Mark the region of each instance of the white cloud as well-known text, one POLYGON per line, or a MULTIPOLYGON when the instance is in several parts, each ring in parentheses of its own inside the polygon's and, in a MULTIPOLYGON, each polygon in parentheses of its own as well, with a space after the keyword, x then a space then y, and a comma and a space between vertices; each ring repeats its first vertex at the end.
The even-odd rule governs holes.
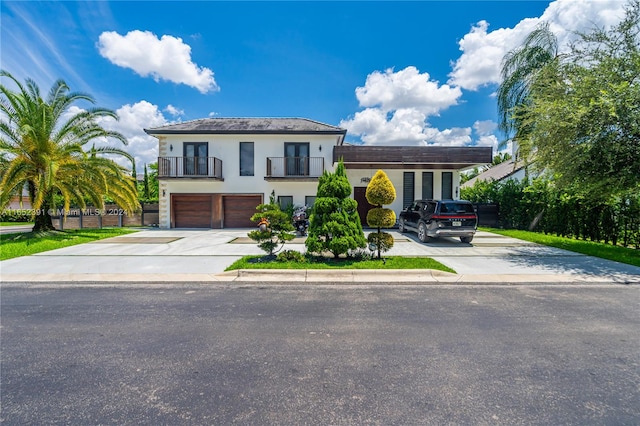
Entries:
POLYGON ((482 121, 477 121, 473 124, 473 128, 476 133, 481 136, 485 136, 490 135, 497 129, 498 125, 499 124, 492 120, 486 120, 482 121))
POLYGON ((175 117, 179 117, 184 115, 184 110, 178 108, 173 106, 173 105, 170 104, 163 110, 175 117))
POLYGON ((133 30, 123 36, 115 32, 103 32, 99 37, 98 47, 101 55, 116 65, 131 69, 143 77, 152 76, 156 81, 165 80, 194 87, 202 93, 220 90, 215 81, 213 71, 204 67, 199 67, 191 60, 191 47, 183 42, 182 39, 167 35, 163 35, 160 39, 154 34, 148 31, 133 30))
MULTIPOLYGON (((105 120, 101 123, 105 128, 119 132, 125 136, 128 141, 128 145, 121 147, 134 157, 138 170, 142 170, 145 164, 149 164, 157 161, 158 151, 158 140, 144 132, 143 128, 150 128, 162 126, 169 123, 157 106, 143 100, 132 105, 127 104, 116 110, 119 120, 105 120)), ((125 167, 131 167, 128 162, 117 161, 125 167)), ((113 142, 109 145, 114 146, 113 142)))
POLYGON ((445 145, 469 142, 470 129, 449 129, 442 131, 428 127, 427 120, 429 116, 436 116, 443 110, 457 103, 462 94, 460 89, 446 85, 441 85, 436 81, 431 80, 428 73, 420 73, 416 67, 411 66, 396 72, 392 69, 388 69, 383 72, 375 71, 368 75, 364 86, 356 88, 356 96, 364 110, 357 112, 352 118, 341 121, 340 126, 347 128, 352 135, 358 135, 364 144, 379 145, 419 145, 432 144, 445 145))
MULTIPOLYGON (((147 164, 157 161, 158 151, 158 140, 144 132, 144 128, 159 127, 170 123, 163 115, 157 106, 143 100, 132 105, 126 104, 115 111, 118 117, 117 121, 109 117, 98 118, 98 123, 105 129, 120 132, 127 140, 129 145, 123 145, 120 141, 103 138, 95 139, 95 147, 108 146, 124 150, 134 157, 139 170, 147 164)), ((73 105, 63 114, 61 122, 65 122, 73 116, 86 110, 73 105)), ((113 156, 112 159, 126 168, 131 168, 131 163, 122 156, 113 156)), ((91 149, 88 145, 85 149, 91 149)))
MULTIPOLYGON (((500 141, 494 133, 497 129, 498 125, 495 121, 489 120, 482 121, 476 121, 473 125, 473 129, 475 136, 475 140, 474 145, 479 146, 489 146, 493 148, 494 154, 500 151, 500 141)), ((509 145, 501 150, 503 151, 508 150, 510 153, 510 145, 509 145)))
POLYGON ((434 115, 455 104, 462 94, 459 88, 446 85, 441 85, 436 81, 431 80, 428 73, 420 73, 416 67, 411 66, 396 72, 390 68, 383 72, 375 71, 368 75, 364 87, 356 88, 356 95, 361 107, 373 107, 378 106, 385 111, 396 110, 406 108, 414 108, 428 115, 434 115))
POLYGON ((463 53, 454 64, 448 83, 469 90, 475 90, 484 85, 500 82, 500 68, 502 59, 508 51, 520 46, 524 39, 537 25, 543 21, 549 22, 551 31, 557 36, 561 52, 566 50, 569 42, 576 39, 575 31, 588 31, 595 26, 607 28, 619 22, 624 15, 624 8, 625 2, 618 0, 604 0, 600 1, 586 0, 558 0, 551 3, 540 17, 525 18, 512 28, 501 28, 489 32, 489 23, 485 21, 478 22, 459 42, 460 49, 463 53))

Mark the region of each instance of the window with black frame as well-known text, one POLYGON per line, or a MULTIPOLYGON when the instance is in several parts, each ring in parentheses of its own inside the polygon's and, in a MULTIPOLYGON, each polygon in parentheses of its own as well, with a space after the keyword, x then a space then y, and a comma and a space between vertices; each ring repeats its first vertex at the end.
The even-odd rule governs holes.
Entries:
POLYGON ((239 152, 240 160, 240 176, 254 176, 254 142, 240 142, 240 154, 239 152))
POLYGON ((281 210, 284 211, 293 206, 293 196, 278 196, 278 203, 280 207, 281 210))
POLYGON ((184 142, 184 175, 193 176, 207 176, 208 174, 207 160, 208 156, 208 143, 204 142, 184 142))
POLYGON ((309 143, 287 142, 289 143, 285 143, 285 168, 286 166, 285 174, 288 176, 305 176, 309 175, 309 143))

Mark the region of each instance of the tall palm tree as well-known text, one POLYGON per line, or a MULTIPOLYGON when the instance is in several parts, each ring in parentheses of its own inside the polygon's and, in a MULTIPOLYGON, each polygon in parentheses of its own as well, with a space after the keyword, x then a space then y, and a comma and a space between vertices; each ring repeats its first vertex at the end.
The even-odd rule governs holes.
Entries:
POLYGON ((508 52, 503 59, 501 70, 502 82, 499 86, 497 93, 498 112, 500 117, 499 127, 509 139, 519 146, 526 142, 528 132, 527 107, 530 103, 529 101, 532 87, 541 74, 544 68, 549 66, 559 59, 558 50, 558 41, 555 35, 549 30, 549 24, 545 22, 539 25, 526 37, 521 46, 508 52))
POLYGON ((7 71, 0 71, 0 76, 10 79, 17 87, 17 92, 0 83, 0 210, 4 209, 13 195, 27 188, 33 209, 36 213, 33 232, 45 231, 54 229, 49 211, 54 205, 54 196, 62 196, 64 211, 68 210, 72 202, 85 209, 87 200, 103 210, 105 197, 109 197, 126 211, 133 212, 139 208, 135 182, 126 169, 104 155, 122 156, 132 161, 132 157, 126 152, 114 147, 86 148, 100 138, 112 138, 126 144, 126 138, 120 133, 104 129, 100 124, 100 120, 107 117, 118 119, 113 111, 101 107, 75 111, 71 109, 74 103, 81 100, 96 103, 90 95, 70 91, 66 83, 61 80, 56 81, 44 100, 34 80, 27 79, 23 85, 7 71))

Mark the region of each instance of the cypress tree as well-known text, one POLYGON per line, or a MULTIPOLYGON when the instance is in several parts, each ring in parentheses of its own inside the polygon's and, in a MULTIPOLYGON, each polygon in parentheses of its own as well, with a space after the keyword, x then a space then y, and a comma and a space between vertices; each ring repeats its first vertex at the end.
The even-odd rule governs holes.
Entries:
POLYGON ((334 173, 325 171, 319 180, 316 200, 311 213, 306 247, 309 252, 316 253, 331 252, 335 258, 342 254, 347 254, 351 250, 366 247, 366 242, 358 214, 356 201, 350 197, 352 189, 347 177, 343 162, 339 161, 334 173))

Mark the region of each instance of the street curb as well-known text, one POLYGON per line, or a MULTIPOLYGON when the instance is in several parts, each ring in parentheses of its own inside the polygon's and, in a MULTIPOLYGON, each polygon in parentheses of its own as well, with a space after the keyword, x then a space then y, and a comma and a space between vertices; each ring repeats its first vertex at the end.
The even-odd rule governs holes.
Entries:
POLYGON ((472 284, 480 285, 501 284, 507 285, 520 284, 596 284, 639 285, 640 275, 623 275, 611 276, 567 274, 456 274, 435 270, 333 270, 241 269, 217 274, 22 274, 4 275, 0 278, 0 282, 4 287, 12 283, 52 284, 57 283, 77 284, 96 283, 114 284, 135 283, 163 283, 167 284, 196 283, 212 284, 221 283, 251 283, 280 284, 284 285, 305 283, 326 284, 353 284, 394 285, 399 284, 422 285, 436 285, 451 284, 455 285, 472 284))

